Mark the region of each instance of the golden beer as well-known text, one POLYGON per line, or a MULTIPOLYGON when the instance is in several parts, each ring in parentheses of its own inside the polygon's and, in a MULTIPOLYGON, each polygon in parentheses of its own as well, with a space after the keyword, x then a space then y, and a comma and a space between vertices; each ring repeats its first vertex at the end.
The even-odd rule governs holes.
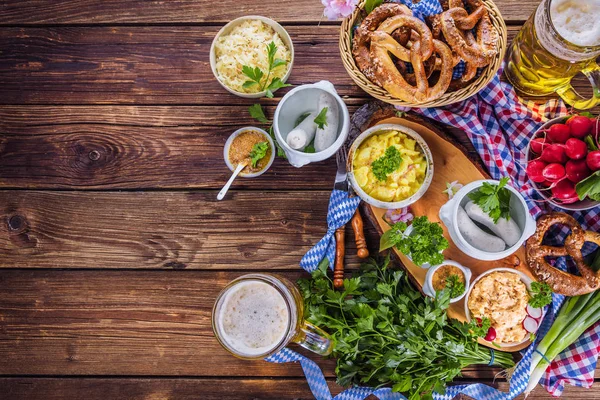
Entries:
POLYGON ((522 28, 508 51, 506 74, 508 79, 519 92, 534 96, 541 96, 556 92, 569 104, 581 109, 590 108, 600 103, 600 68, 595 60, 600 53, 600 0, 544 0, 522 28), (580 72, 587 76, 593 88, 593 98, 583 99, 571 86, 571 79, 580 72))

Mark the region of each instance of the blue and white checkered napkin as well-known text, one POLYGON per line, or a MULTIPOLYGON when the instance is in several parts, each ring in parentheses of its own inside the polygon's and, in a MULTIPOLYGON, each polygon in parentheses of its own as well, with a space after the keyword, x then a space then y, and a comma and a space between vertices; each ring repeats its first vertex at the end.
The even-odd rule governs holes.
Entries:
POLYGON ((350 197, 347 192, 339 190, 333 190, 330 199, 328 208, 327 219, 328 228, 325 236, 312 248, 304 255, 300 262, 300 266, 308 272, 312 272, 316 270, 322 259, 326 256, 328 258, 330 268, 333 269, 334 264, 336 243, 334 234, 337 229, 345 225, 353 216, 360 202, 360 197, 350 197))

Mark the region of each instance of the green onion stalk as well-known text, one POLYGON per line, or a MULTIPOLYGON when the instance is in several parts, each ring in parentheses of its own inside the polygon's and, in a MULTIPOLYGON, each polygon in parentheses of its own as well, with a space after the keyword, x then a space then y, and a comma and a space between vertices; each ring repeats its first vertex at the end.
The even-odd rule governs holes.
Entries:
POLYGON ((537 350, 532 357, 529 383, 525 391, 525 396, 528 396, 538 383, 542 377, 549 364, 563 351, 579 338, 585 331, 600 319, 600 290, 587 294, 569 298, 564 302, 554 322, 548 332, 538 345, 537 350))

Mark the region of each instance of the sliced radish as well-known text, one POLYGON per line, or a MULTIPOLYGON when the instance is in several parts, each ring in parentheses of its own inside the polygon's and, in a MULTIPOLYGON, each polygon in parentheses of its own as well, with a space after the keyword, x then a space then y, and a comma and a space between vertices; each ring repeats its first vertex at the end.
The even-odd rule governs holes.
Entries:
POLYGON ((523 321, 523 327, 527 332, 531 333, 535 333, 537 330, 539 325, 537 321, 533 318, 528 316, 523 321))
POLYGON ((541 318, 542 316, 542 309, 540 308, 535 308, 528 304, 526 308, 527 314, 533 318, 537 320, 541 318))

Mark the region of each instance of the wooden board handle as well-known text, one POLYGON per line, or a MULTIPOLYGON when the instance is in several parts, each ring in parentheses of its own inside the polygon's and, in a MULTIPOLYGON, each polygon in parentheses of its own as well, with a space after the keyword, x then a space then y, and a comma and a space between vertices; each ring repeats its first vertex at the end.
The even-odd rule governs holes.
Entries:
POLYGON ((354 232, 357 251, 357 256, 362 259, 369 257, 369 252, 367 248, 366 241, 364 235, 364 229, 363 220, 358 207, 352 219, 351 224, 354 232))
POLYGON ((333 282, 334 288, 339 288, 343 287, 344 271, 345 240, 345 226, 338 228, 335 233, 336 245, 335 261, 333 277, 333 282))

